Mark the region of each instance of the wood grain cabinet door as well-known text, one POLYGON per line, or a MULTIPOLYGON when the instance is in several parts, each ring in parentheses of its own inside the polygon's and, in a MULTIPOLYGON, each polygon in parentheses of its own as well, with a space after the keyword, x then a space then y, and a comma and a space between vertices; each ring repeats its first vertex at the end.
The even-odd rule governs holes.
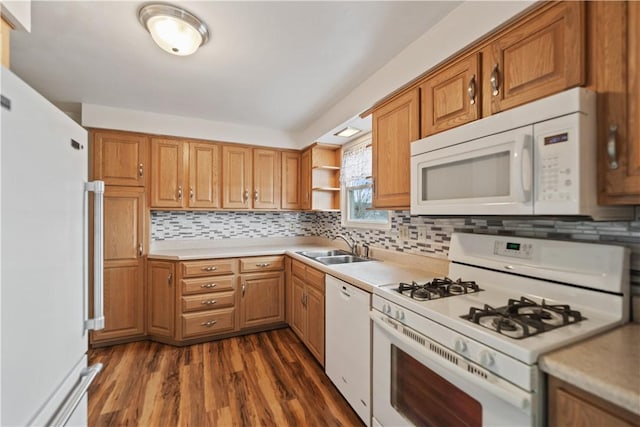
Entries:
POLYGON ((241 276, 240 305, 240 328, 243 329, 263 325, 276 324, 284 321, 284 272, 275 272, 273 273, 249 274, 241 276))
POLYGON ((304 210, 310 210, 312 206, 311 194, 312 180, 312 162, 311 149, 307 149, 301 153, 300 174, 300 207, 304 210))
POLYGON ((146 136, 123 132, 109 131, 92 131, 93 149, 93 179, 104 181, 106 185, 129 186, 145 187, 148 172, 148 140, 146 136))
MULTIPOLYGON (((502 111, 585 83, 585 8, 583 2, 558 2, 507 32, 490 45, 486 57, 483 57, 483 96, 490 99, 491 113, 502 111)), ((488 111, 482 115, 490 115, 488 111)))
POLYGON ((306 293, 307 328, 306 345, 323 367, 324 365, 325 328, 325 301, 324 294, 311 286, 306 286, 306 293))
POLYGON ((251 196, 253 199, 253 209, 279 209, 281 196, 281 167, 280 165, 281 155, 279 151, 266 149, 256 149, 253 149, 252 162, 253 160, 253 192, 251 196))
POLYGON ((183 141, 172 139, 152 138, 151 143, 151 161, 152 165, 151 188, 151 208, 180 208, 186 205, 185 201, 186 197, 185 178, 186 163, 188 154, 185 154, 185 149, 189 150, 183 141))
POLYGON ((220 208, 220 146, 212 144, 189 142, 189 174, 188 207, 197 208, 220 208))
POLYGON ((400 208, 409 207, 410 199, 410 143, 420 138, 420 121, 419 106, 420 96, 419 89, 415 88, 373 111, 373 169, 374 189, 373 208, 400 208))
POLYGON ((305 296, 305 283, 301 279, 293 275, 291 283, 292 287, 291 292, 291 300, 288 302, 291 306, 291 313, 290 326, 299 338, 304 341, 306 337, 306 321, 305 296))
POLYGON ((290 152, 286 151, 282 152, 281 165, 281 208, 284 209, 296 210, 301 208, 301 187, 300 183, 301 177, 301 155, 297 152, 290 152))
POLYGON ((479 118, 481 109, 480 92, 480 53, 476 53, 448 66, 427 79, 420 87, 421 111, 421 136, 424 137, 464 124, 479 118))
POLYGON ((236 146, 222 146, 222 147, 222 170, 223 176, 222 180, 223 194, 222 207, 229 209, 249 209, 251 206, 251 197, 250 192, 252 187, 251 178, 251 148, 236 146))
POLYGON ((145 208, 145 188, 113 187, 107 186, 104 195, 104 257, 105 263, 113 261, 131 261, 136 262, 146 253, 145 242, 145 229, 146 221, 144 216, 145 208))
POLYGON ((148 330, 150 335, 169 337, 173 337, 175 329, 175 303, 176 293, 175 289, 176 283, 175 270, 175 266, 172 262, 152 260, 148 262, 148 277, 147 281, 148 293, 148 330))

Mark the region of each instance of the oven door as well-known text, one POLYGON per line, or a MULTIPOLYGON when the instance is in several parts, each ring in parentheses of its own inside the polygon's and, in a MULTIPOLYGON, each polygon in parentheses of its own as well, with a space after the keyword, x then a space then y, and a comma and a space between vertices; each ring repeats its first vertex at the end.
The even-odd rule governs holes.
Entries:
POLYGON ((540 417, 537 395, 523 390, 508 382, 495 376, 478 366, 465 360, 449 350, 374 310, 370 313, 374 323, 373 344, 373 425, 388 427, 413 425, 436 426, 510 426, 540 426, 540 417))
MULTIPOLYGON (((420 215, 431 214, 455 215, 478 214, 482 215, 509 214, 533 215, 532 190, 532 156, 533 126, 527 126, 505 132, 457 144, 415 155, 411 159, 411 213, 420 215)), ((429 147, 426 139, 414 143, 429 147)))

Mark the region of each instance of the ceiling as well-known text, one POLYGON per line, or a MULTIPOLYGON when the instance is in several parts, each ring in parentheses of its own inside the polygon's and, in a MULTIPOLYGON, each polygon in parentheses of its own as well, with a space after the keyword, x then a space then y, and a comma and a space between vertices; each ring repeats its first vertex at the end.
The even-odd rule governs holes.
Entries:
POLYGON ((137 20, 137 10, 143 2, 115 1, 32 1, 32 33, 16 32, 11 37, 12 70, 51 100, 66 105, 85 103, 219 121, 279 130, 293 133, 303 131, 321 115, 457 6, 459 2, 396 1, 352 2, 333 1, 263 2, 175 2, 207 22, 211 33, 211 41, 190 57, 171 56, 156 46, 137 20))

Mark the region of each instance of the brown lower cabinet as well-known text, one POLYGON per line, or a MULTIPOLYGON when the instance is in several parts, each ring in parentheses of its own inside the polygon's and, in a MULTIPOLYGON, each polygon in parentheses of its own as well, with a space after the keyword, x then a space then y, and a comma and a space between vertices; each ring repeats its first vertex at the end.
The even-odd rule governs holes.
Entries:
POLYGON ((554 377, 549 377, 548 386, 548 426, 553 427, 628 427, 640 425, 640 417, 594 395, 554 377))
POLYGON ((209 259, 177 262, 173 261, 149 260, 147 281, 148 307, 148 334, 153 339, 174 344, 187 344, 212 338, 284 325, 284 256, 270 256, 266 257, 250 257, 238 259, 209 259))
POLYGON ((325 333, 324 329, 325 319, 325 274, 296 260, 291 261, 291 280, 289 293, 290 297, 289 303, 289 324, 292 329, 304 343, 317 360, 324 366, 324 353, 325 333))

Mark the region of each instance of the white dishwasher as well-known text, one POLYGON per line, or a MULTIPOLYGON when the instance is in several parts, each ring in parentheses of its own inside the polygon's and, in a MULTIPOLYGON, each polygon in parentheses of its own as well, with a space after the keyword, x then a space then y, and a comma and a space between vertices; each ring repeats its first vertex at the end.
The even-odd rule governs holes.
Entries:
POLYGON ((326 321, 325 328, 326 337, 325 358, 325 367, 326 373, 355 411, 368 427, 371 422, 371 407, 370 403, 371 389, 371 330, 369 313, 371 294, 327 274, 325 286, 325 317, 326 321))

